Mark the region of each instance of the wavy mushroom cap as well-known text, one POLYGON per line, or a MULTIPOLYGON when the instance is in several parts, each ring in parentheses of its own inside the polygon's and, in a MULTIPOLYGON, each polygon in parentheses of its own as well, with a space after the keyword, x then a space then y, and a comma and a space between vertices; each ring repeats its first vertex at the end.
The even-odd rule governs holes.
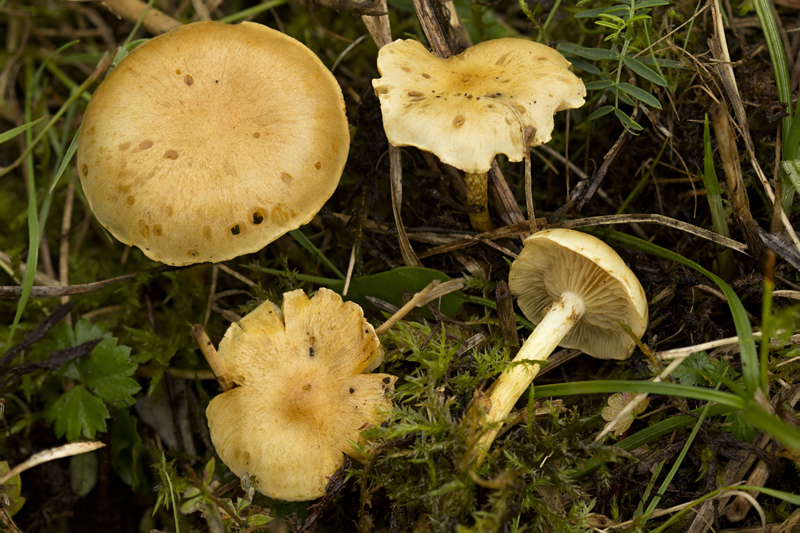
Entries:
POLYGON ((348 153, 349 137, 343 97, 337 81, 313 52, 293 38, 256 23, 233 25, 217 22, 200 22, 183 26, 140 45, 119 63, 95 92, 82 121, 78 150, 78 168, 86 197, 99 222, 123 243, 141 248, 148 257, 172 265, 223 261, 258 250, 287 232, 309 222, 336 189, 348 153))
POLYGON ((344 462, 343 452, 358 459, 359 455, 350 442, 358 442, 363 428, 383 422, 392 404, 386 396, 393 388, 396 376, 366 373, 383 354, 379 340, 357 304, 343 301, 338 294, 322 287, 310 301, 301 289, 285 293, 281 309, 267 301, 237 323, 232 324, 219 346, 219 355, 238 386, 213 398, 206 411, 212 441, 220 458, 239 477, 246 471, 255 476, 255 487, 266 496, 289 501, 310 500, 324 495, 328 480, 344 462))
POLYGON ((582 297, 586 308, 585 314, 571 329, 559 346, 580 350, 599 359, 624 359, 630 356, 636 344, 620 326, 620 322, 626 323, 637 337, 643 335, 648 323, 648 310, 646 297, 640 282, 615 251, 602 241, 588 234, 568 229, 553 229, 537 232, 526 239, 522 251, 512 265, 509 276, 509 286, 525 316, 536 324, 563 292, 573 292, 582 297))
POLYGON ((385 129, 390 143, 396 146, 413 146, 435 154, 445 163, 470 173, 488 172, 495 154, 505 153, 511 161, 521 161, 528 149, 524 137, 529 136, 529 147, 550 141, 555 111, 583 106, 586 91, 582 81, 569 70, 570 63, 557 51, 544 45, 522 39, 507 38, 481 42, 458 55, 444 59, 438 58, 415 40, 398 40, 381 48, 378 57, 378 68, 382 77, 372 82, 381 103, 385 129))

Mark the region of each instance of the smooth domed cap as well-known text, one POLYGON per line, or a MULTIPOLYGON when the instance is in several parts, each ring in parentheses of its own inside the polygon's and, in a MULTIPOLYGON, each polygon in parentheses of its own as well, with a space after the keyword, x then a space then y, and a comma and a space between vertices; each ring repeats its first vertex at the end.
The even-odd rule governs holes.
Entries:
POLYGON ((445 163, 470 173, 488 172, 495 154, 506 154, 511 161, 521 161, 527 150, 523 136, 535 130, 528 145, 535 146, 549 141, 554 125, 553 116, 556 111, 583 106, 586 91, 583 82, 568 69, 570 63, 557 51, 544 45, 522 39, 507 38, 481 42, 458 55, 443 59, 437 58, 415 40, 398 40, 381 48, 378 57, 378 68, 382 77, 372 82, 380 101, 387 138, 394 146, 413 146, 435 154, 445 163))
POLYGON ((259 250, 283 234, 310 221, 336 189, 349 149, 349 134, 341 89, 333 76, 309 48, 281 33, 253 22, 233 25, 217 22, 200 22, 183 26, 140 45, 119 63, 95 92, 82 121, 78 151, 78 167, 85 195, 98 221, 123 243, 141 248, 148 257, 172 265, 222 261, 259 250))
POLYGON ((349 441, 360 442, 360 432, 368 426, 383 423, 392 404, 385 395, 392 391, 396 376, 366 373, 375 359, 383 356, 380 342, 357 304, 343 301, 338 294, 323 288, 310 300, 301 289, 285 293, 281 309, 268 301, 229 328, 219 347, 219 355, 232 379, 238 386, 213 398, 206 411, 212 441, 221 460, 239 477, 246 471, 255 476, 255 488, 269 497, 291 501, 310 500, 324 495, 328 480, 344 463, 343 453, 361 459, 349 441))
POLYGON ((552 229, 537 232, 526 239, 522 251, 512 265, 509 277, 509 286, 525 316, 533 322, 538 323, 554 301, 565 291, 576 293, 583 298, 586 309, 584 316, 576 323, 561 343, 562 347, 577 349, 600 359, 625 359, 631 354, 635 345, 632 339, 620 326, 620 322, 626 323, 637 337, 643 335, 648 323, 648 310, 646 297, 640 282, 615 251, 602 241, 588 234, 568 229, 552 229))

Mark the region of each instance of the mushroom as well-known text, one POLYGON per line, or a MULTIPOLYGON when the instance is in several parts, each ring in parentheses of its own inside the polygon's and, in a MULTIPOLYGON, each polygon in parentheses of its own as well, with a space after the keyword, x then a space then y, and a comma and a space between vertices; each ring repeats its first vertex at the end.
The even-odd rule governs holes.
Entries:
POLYGON ((291 37, 256 23, 198 22, 180 27, 146 42, 127 55, 96 90, 83 118, 78 144, 78 168, 86 198, 98 221, 123 243, 139 247, 151 259, 174 265, 222 261, 259 250, 285 233, 310 221, 336 189, 347 157, 349 136, 343 97, 337 81, 312 51, 291 37))
POLYGON ((472 409, 485 409, 484 430, 473 450, 473 454, 479 449, 488 450, 499 429, 499 423, 507 417, 517 400, 530 385, 540 369, 539 361, 545 361, 557 346, 580 350, 596 358, 621 360, 630 357, 636 343, 619 324, 627 324, 635 336, 640 337, 646 329, 648 321, 647 299, 640 282, 615 251, 602 241, 588 234, 568 229, 552 229, 537 232, 526 239, 522 251, 512 265, 509 276, 509 286, 525 316, 537 325, 512 362, 492 386, 486 404, 472 409))
POLYGON ((397 378, 391 375, 367 373, 384 357, 379 339, 356 303, 344 302, 335 292, 322 288, 310 300, 301 289, 285 293, 281 309, 268 300, 237 323, 232 324, 220 343, 218 355, 227 374, 236 386, 211 399, 206 413, 212 441, 221 460, 239 477, 248 472, 255 477, 255 488, 269 497, 291 501, 310 500, 324 495, 328 480, 344 463, 344 453, 357 459, 364 459, 353 443, 358 443, 363 428, 383 423, 392 404, 387 397, 397 378))
POLYGON ((382 77, 372 82, 380 101, 387 138, 393 146, 413 146, 437 155, 441 161, 466 172, 467 203, 484 207, 484 212, 469 215, 475 230, 486 231, 492 228, 487 206, 487 173, 496 154, 503 153, 512 161, 522 161, 530 147, 550 141, 555 112, 582 106, 586 92, 582 81, 569 70, 570 63, 557 51, 544 45, 522 39, 507 38, 481 42, 458 55, 444 59, 436 57, 415 40, 398 40, 381 48, 378 57, 378 68, 382 77))

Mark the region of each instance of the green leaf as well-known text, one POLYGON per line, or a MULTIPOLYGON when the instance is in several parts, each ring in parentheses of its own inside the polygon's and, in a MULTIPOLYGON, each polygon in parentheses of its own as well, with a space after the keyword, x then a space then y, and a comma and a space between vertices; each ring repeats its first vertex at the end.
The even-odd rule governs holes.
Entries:
POLYGON ((615 84, 612 80, 598 80, 591 82, 585 83, 585 88, 588 90, 603 90, 615 84))
POLYGON ((594 120, 602 117, 614 111, 614 106, 608 105, 600 108, 596 110, 589 116, 588 120, 594 120))
POLYGON ((686 358, 672 373, 672 377, 677 378, 681 384, 691 386, 702 385, 706 386, 710 384, 710 380, 702 374, 702 370, 706 369, 710 371, 713 367, 712 361, 705 352, 697 352, 686 358))
POLYGON ((98 461, 96 452, 77 454, 70 458, 69 470, 70 478, 70 487, 78 496, 82 497, 87 495, 92 491, 98 480, 98 461))
POLYGON ((87 342, 101 338, 108 338, 113 337, 101 323, 96 324, 86 319, 82 319, 74 326, 74 333, 71 339, 71 346, 74 347, 87 342))
POLYGON ((667 81, 658 73, 649 68, 642 62, 630 56, 625 56, 623 59, 624 63, 635 73, 639 76, 659 86, 667 86, 667 81))
POLYGON ((654 65, 656 64, 662 67, 669 68, 687 68, 686 66, 682 67, 680 61, 668 59, 647 57, 644 61, 645 65, 654 65))
POLYGON ((662 109, 660 102, 656 98, 646 91, 640 88, 634 86, 628 83, 619 83, 617 86, 620 90, 656 109, 662 109))
POLYGON ((620 13, 624 13, 630 10, 627 6, 618 6, 599 8, 592 9, 581 11, 574 15, 576 19, 577 18, 595 18, 603 14, 620 13))
MULTIPOLYGON (((4 494, 8 500, 8 504, 5 508, 5 512, 12 518, 22 507, 26 500, 25 498, 20 495, 21 491, 21 476, 18 474, 8 479, 4 484, 4 494)), ((8 463, 5 461, 0 461, 0 476, 6 474, 10 469, 8 463)))
POLYGON ((636 10, 650 8, 658 6, 670 5, 668 0, 643 0, 640 2, 637 1, 635 8, 636 10))
POLYGON ((77 385, 59 398, 48 408, 47 417, 51 422, 55 421, 54 431, 58 437, 66 436, 67 440, 71 442, 77 441, 82 436, 89 439, 93 439, 97 431, 106 432, 106 425, 105 421, 110 415, 102 401, 81 385, 77 385))
POLYGON ((117 338, 103 339, 94 349, 88 358, 79 362, 78 367, 81 374, 86 380, 86 386, 106 402, 128 406, 133 405, 135 401, 132 395, 139 391, 140 387, 137 382, 129 377, 135 372, 137 365, 129 360, 130 348, 126 346, 117 346, 117 338))
POLYGON ((618 53, 612 50, 595 48, 589 48, 573 44, 562 44, 558 49, 563 53, 567 53, 579 56, 584 58, 593 60, 612 59, 618 59, 618 53))
POLYGON ((146 476, 140 457, 142 441, 137 428, 137 418, 129 413, 127 409, 117 409, 115 414, 112 426, 111 455, 111 466, 123 482, 130 486, 139 493, 146 493, 150 491, 150 486, 145 482, 146 476))
POLYGON ((598 75, 602 74, 600 70, 592 64, 584 60, 577 57, 571 57, 570 60, 574 68, 579 69, 590 74, 598 75))
POLYGON ((740 411, 727 414, 725 421, 730 425, 724 429, 731 433, 736 438, 742 441, 750 442, 754 439, 756 431, 754 426, 746 417, 744 413, 740 411))
POLYGON ((637 123, 629 116, 626 113, 619 109, 614 109, 615 115, 626 128, 627 129, 633 131, 639 131, 643 130, 643 127, 637 123))

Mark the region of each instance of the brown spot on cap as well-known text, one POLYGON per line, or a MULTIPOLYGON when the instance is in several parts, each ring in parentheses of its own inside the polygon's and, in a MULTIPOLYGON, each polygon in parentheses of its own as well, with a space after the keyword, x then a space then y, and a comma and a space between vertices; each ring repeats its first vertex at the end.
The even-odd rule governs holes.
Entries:
POLYGON ((283 182, 290 185, 293 181, 293 177, 289 174, 285 172, 281 172, 281 178, 283 182))
POLYGON ((135 197, 133 195, 129 195, 126 200, 127 205, 133 205, 135 201, 135 197))
POLYGON ((319 162, 314 163, 316 164, 314 165, 317 170, 320 170, 322 165, 321 166, 321 162, 317 161, 319 162))
POLYGON ((172 149, 170 149, 165 152, 164 157, 170 159, 174 160, 178 158, 178 152, 172 149))
POLYGON ((422 93, 417 91, 409 91, 408 94, 408 96, 413 97, 418 97, 422 96, 422 93))
POLYGON ((153 234, 154 236, 159 237, 163 234, 161 226, 158 224, 157 224, 153 226, 152 231, 153 229, 153 234))
POLYGON ((88 166, 87 164, 83 164, 82 167, 82 173, 84 177, 88 176, 88 166))
POLYGON ((203 235, 207 240, 211 240, 212 236, 212 232, 210 226, 206 224, 203 228, 203 235))
POLYGON ((430 75, 426 73, 423 73, 421 74, 423 78, 430 79, 431 77, 430 75))
POLYGON ((465 117, 460 114, 455 117, 454 118, 452 122, 453 126, 457 128, 461 127, 465 122, 465 117))
POLYGON ((130 147, 131 143, 132 142, 125 142, 118 145, 118 149, 121 151, 125 151, 126 150, 130 147))
POLYGON ((184 82, 185 82, 187 86, 191 86, 194 83, 193 78, 191 75, 186 75, 184 78, 184 82))
POLYGON ((152 140, 146 140, 141 142, 140 142, 138 146, 140 150, 146 150, 150 148, 155 144, 152 140))
POLYGON ((251 135, 255 138, 260 138, 261 134, 259 132, 255 132, 251 135))

